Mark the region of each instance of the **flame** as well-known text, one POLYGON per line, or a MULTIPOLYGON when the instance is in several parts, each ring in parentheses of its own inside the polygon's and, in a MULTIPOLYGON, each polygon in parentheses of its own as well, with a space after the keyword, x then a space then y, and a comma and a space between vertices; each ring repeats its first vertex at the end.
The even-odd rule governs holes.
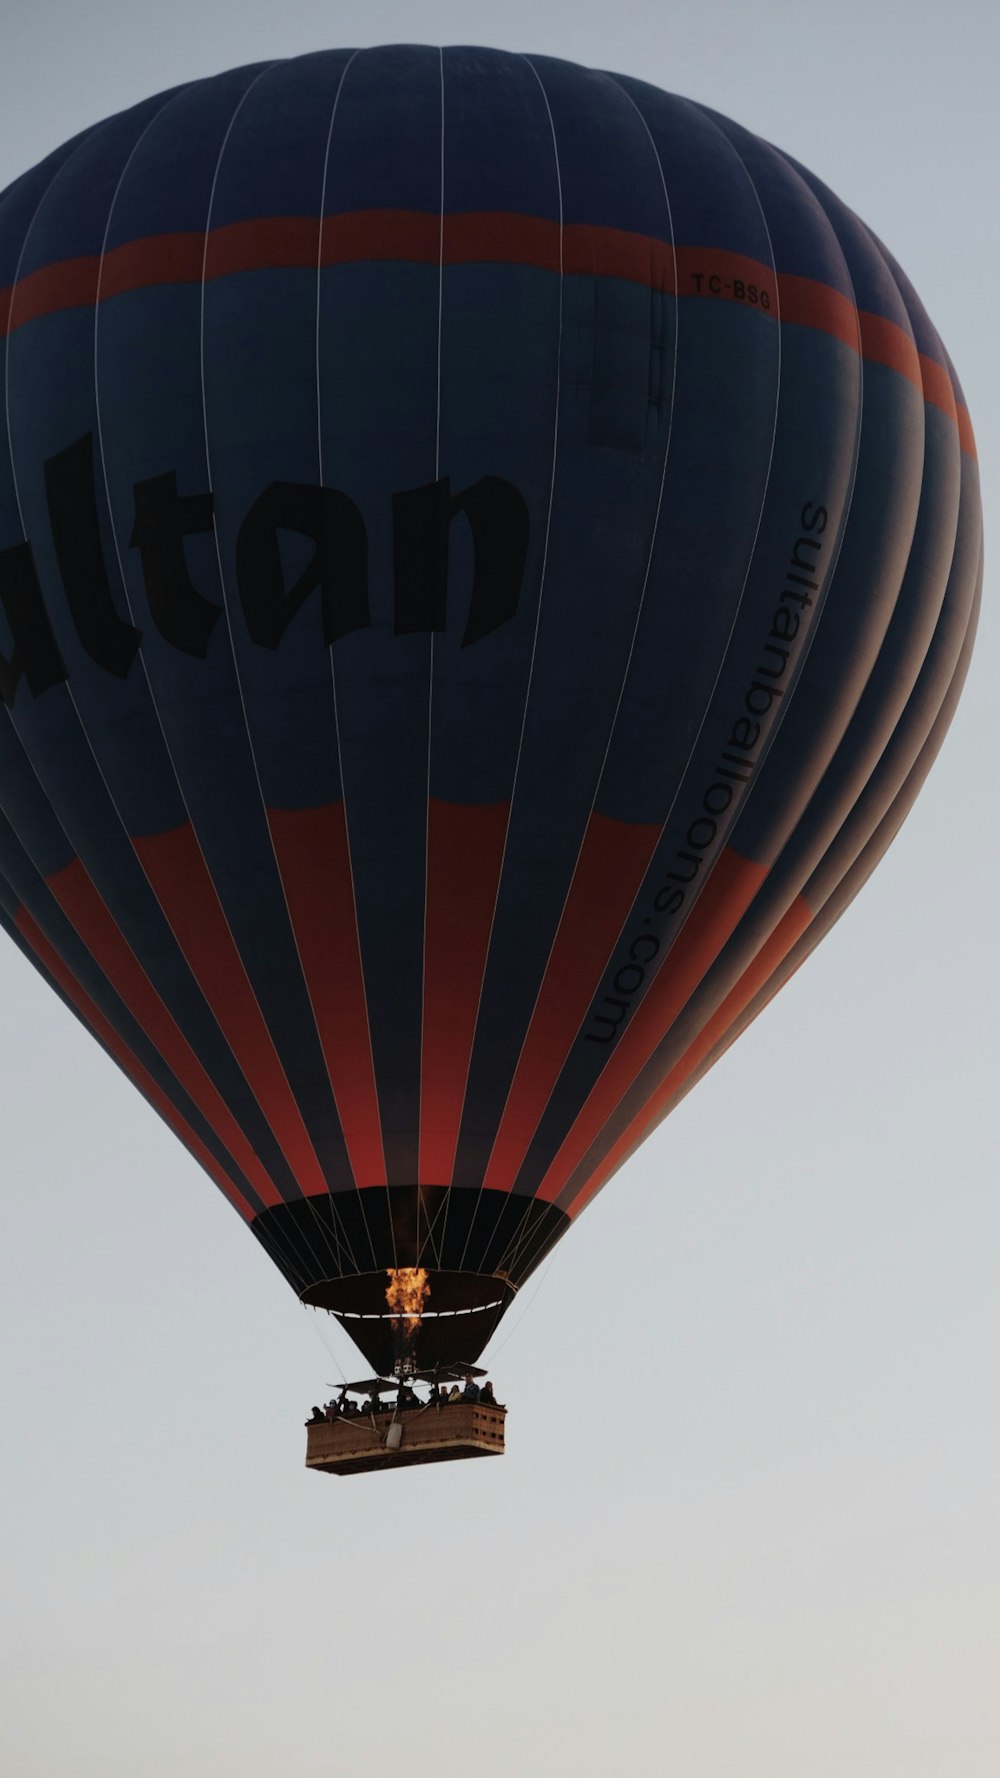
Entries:
POLYGON ((394 1316, 393 1329, 408 1340, 414 1335, 419 1327, 424 1306, 430 1294, 427 1271, 423 1268, 406 1267, 397 1269, 387 1269, 388 1284, 385 1293, 386 1302, 394 1316))

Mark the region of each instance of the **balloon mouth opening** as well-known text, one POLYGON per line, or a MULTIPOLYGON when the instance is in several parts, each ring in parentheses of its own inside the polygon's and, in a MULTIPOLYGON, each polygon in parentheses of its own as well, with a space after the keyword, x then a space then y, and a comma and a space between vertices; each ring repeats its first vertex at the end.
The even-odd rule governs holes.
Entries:
MULTIPOLYGON (((419 1314, 420 1322, 459 1316, 507 1305, 515 1291, 505 1275, 430 1270, 426 1273, 428 1293, 419 1314)), ((328 1310, 344 1320, 381 1320, 389 1324, 399 1316, 399 1309, 387 1303, 387 1270, 322 1280, 310 1285, 300 1294, 303 1303, 328 1310)))
POLYGON ((318 1281, 301 1293, 302 1303, 332 1312, 356 1345, 381 1374, 390 1374, 404 1356, 422 1368, 475 1362, 515 1294, 515 1288, 503 1274, 427 1270, 426 1293, 419 1315, 408 1319, 387 1301, 387 1281, 393 1274, 381 1271, 318 1281))

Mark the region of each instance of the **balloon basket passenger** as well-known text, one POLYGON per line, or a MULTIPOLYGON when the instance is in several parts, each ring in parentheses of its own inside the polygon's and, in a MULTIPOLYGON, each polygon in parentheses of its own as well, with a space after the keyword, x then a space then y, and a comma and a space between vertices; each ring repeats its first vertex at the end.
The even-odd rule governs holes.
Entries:
POLYGON ((473 1366, 449 1367, 442 1371, 422 1372, 400 1363, 393 1378, 374 1377, 343 1385, 324 1407, 314 1406, 307 1422, 306 1468, 344 1475, 468 1458, 503 1454, 506 1406, 496 1400, 493 1386, 482 1369, 473 1366))

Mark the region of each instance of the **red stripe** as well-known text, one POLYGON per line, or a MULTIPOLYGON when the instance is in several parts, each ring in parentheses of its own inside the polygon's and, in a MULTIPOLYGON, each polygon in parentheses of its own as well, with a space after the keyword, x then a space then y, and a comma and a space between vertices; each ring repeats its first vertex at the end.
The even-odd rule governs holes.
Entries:
POLYGON ((320 230, 318 217, 265 217, 224 225, 205 236, 191 232, 150 236, 110 249, 102 264, 96 254, 63 261, 28 274, 10 291, 0 291, 0 307, 11 306, 5 332, 39 316, 95 303, 100 273, 100 300, 154 285, 201 282, 203 266, 207 279, 264 268, 299 269, 358 262, 403 261, 429 264, 514 263, 538 269, 624 278, 666 292, 742 303, 760 313, 830 334, 873 361, 884 363, 924 388, 927 399, 957 419, 963 450, 976 454, 966 409, 957 410, 949 372, 934 360, 922 358, 923 382, 914 365, 912 339, 906 330, 883 317, 857 310, 848 298, 823 282, 785 273, 777 285, 772 267, 747 256, 714 248, 672 247, 658 237, 596 225, 568 224, 511 212, 463 212, 445 216, 420 211, 377 209, 326 217, 320 230))
POLYGON ((21 907, 15 924, 43 966, 58 984, 92 1031, 226 1196, 246 1221, 253 1221, 256 1214, 210 1152, 76 980, 27 910, 21 907))
POLYGON ((303 810, 268 809, 268 821, 301 962, 355 1181, 359 1188, 387 1183, 344 807, 339 803, 303 810))
POLYGON ((104 300, 129 291, 160 284, 200 283, 205 253, 205 236, 201 233, 175 233, 144 238, 124 244, 107 252, 100 270, 100 300, 104 300))
POLYGON ((725 944, 765 877, 766 867, 744 858, 728 848, 723 851, 669 955, 608 1055, 607 1063, 543 1179, 536 1195, 546 1201, 555 1201, 591 1145, 725 944))
POLYGON ((96 299, 99 263, 99 256, 91 255, 58 262, 28 274, 9 290, 8 318, 5 331, 9 333, 22 324, 39 316, 81 306, 92 306, 96 299))
POLYGON ((923 389, 920 361, 915 342, 909 332, 901 326, 881 316, 863 310, 858 312, 862 354, 867 361, 880 363, 905 377, 917 387, 923 389))
POLYGON ((857 308, 850 299, 823 283, 797 275, 782 273, 779 280, 781 322, 800 324, 835 337, 860 355, 862 350, 862 339, 857 308))
POLYGON ((647 868, 661 829, 655 825, 631 825, 596 813, 591 816, 564 911, 483 1183, 487 1189, 510 1190, 576 1035, 586 1015, 647 868))
POLYGON ((252 989, 193 829, 187 824, 173 831, 132 840, 133 846, 184 955, 266 1119, 273 1131, 304 1195, 325 1195, 329 1189, 301 1114, 252 989))
POLYGON ((47 887, 119 996, 193 1103, 197 1106, 262 1201, 269 1206, 283 1201, 240 1127, 139 964, 82 864, 76 859, 47 879, 47 887))
POLYGON ((754 997, 765 985, 811 923, 813 912, 800 896, 788 910, 732 991, 720 1005, 699 1034, 613 1145, 596 1171, 580 1190, 567 1209, 570 1216, 575 1217, 664 1115, 669 1105, 711 1051, 725 1036, 754 997))
POLYGON ((431 798, 428 805, 427 872, 419 1156, 418 1176, 421 1184, 451 1184, 468 1072, 509 817, 509 804, 462 805, 431 798))
POLYGON ((772 267, 751 257, 719 248, 677 247, 676 254, 678 294, 717 301, 734 301, 749 306, 772 320, 777 318, 777 285, 772 267), (757 298, 749 301, 751 289, 757 298))
POLYGON ((973 459, 977 459, 978 455, 971 418, 967 409, 961 405, 957 405, 957 422, 961 449, 973 459))
POLYGON ((244 221, 219 227, 203 240, 206 279, 261 269, 288 268, 317 268, 319 262, 320 230, 319 218, 291 216, 244 221))

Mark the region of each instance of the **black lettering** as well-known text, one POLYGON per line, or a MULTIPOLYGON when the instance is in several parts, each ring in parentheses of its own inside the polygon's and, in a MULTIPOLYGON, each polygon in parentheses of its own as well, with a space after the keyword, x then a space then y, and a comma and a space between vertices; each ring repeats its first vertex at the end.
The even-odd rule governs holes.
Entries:
POLYGON ((701 286, 704 275, 705 274, 692 272, 691 276, 695 284, 696 289, 696 293, 701 294, 701 286))
POLYGON ((719 294, 721 290, 721 278, 717 275, 711 275, 708 280, 708 285, 709 291, 713 294, 719 294))
POLYGON ((773 701, 782 695, 782 689, 775 686, 765 686, 755 679, 745 697, 745 707, 754 717, 763 717, 770 711, 773 701), (754 702, 755 693, 767 700, 762 704, 754 702))
POLYGON ((237 579, 248 630, 253 642, 275 650, 296 613, 314 590, 320 589, 324 640, 329 645, 344 635, 370 624, 367 579, 367 536, 362 516, 355 503, 338 490, 303 483, 273 482, 253 503, 239 530, 236 546, 237 579), (308 537, 315 545, 310 562, 291 588, 286 590, 278 534, 283 529, 308 537))
MULTIPOLYGON (((660 939, 653 934, 644 933, 637 936, 630 946, 628 954, 631 961, 638 963, 648 964, 657 953, 660 947, 660 939), (639 946, 648 945, 652 947, 644 956, 639 956, 639 946)), ((678 893, 674 891, 670 893, 678 893)))
POLYGON ((714 821, 706 817, 700 817, 693 822, 687 831, 686 838, 688 845, 700 851, 704 851, 715 839, 719 825, 714 821), (696 838, 696 831, 700 829, 708 829, 707 838, 696 838))
POLYGON ((742 280, 733 279, 733 295, 735 299, 743 300, 745 296, 745 286, 742 280))
POLYGON ((675 871, 668 872, 668 876, 671 880, 685 884, 689 884, 693 879, 703 860, 700 854, 683 851, 679 851, 676 858, 690 864, 692 868, 686 877, 675 871))
MULTIPOLYGON (((811 598, 806 594, 798 593, 793 590, 788 588, 783 588, 781 595, 782 600, 791 599, 801 608, 805 608, 811 606, 813 602, 811 598)), ((814 583, 803 582, 802 585, 810 585, 814 583)))
POLYGON ((641 966, 633 962, 625 965, 615 976, 613 985, 619 994, 630 996, 634 995, 644 979, 645 971, 641 966), (627 984, 623 979, 626 976, 634 976, 634 980, 627 984))
POLYGON ((812 502, 806 502, 801 510, 800 517, 800 522, 806 531, 816 530, 821 536, 825 530, 828 518, 827 509, 812 502), (812 517, 806 516, 811 513, 812 517))
POLYGON ((213 497, 210 492, 179 496, 175 471, 134 484, 134 526, 128 543, 139 550, 150 613, 160 634, 173 646, 192 656, 205 657, 210 634, 223 608, 202 596, 192 583, 185 556, 184 537, 211 531, 213 524, 213 497))
POLYGON ((656 910, 665 915, 671 915, 679 910, 683 904, 685 898, 683 889, 674 889, 664 886, 655 895, 653 905, 656 910))
POLYGON ((742 716, 734 722, 731 733, 726 745, 748 751, 755 747, 760 737, 761 729, 760 723, 751 721, 746 717, 742 716))
POLYGON ((781 606, 774 613, 770 635, 781 640, 794 640, 799 628, 801 620, 797 613, 788 611, 785 607, 781 606))
POLYGON ((66 671, 45 608, 29 542, 23 542, 0 551, 0 603, 6 616, 12 641, 11 656, 0 655, 0 698, 5 705, 12 705, 19 680, 23 676, 35 696, 66 679, 66 671))
POLYGON ((766 642, 763 646, 764 653, 770 655, 780 663, 773 669, 765 664, 758 664, 756 671, 760 674, 772 679, 778 679, 782 677, 787 666, 790 651, 771 642, 766 642))
POLYGON ((703 807, 709 815, 720 815, 729 807, 733 797, 733 791, 730 785, 716 782, 708 788, 703 799, 703 807), (713 793, 721 793, 723 801, 712 801, 713 793))
POLYGON ((791 559, 791 567, 814 575, 819 552, 822 548, 821 539, 809 537, 798 537, 795 543, 791 559), (799 553, 801 548, 812 548, 817 552, 817 556, 810 558, 801 558, 799 553))
POLYGON ((397 635, 440 630, 445 627, 450 528, 456 515, 465 515, 471 529, 474 553, 473 582, 469 612, 462 643, 463 647, 481 639, 512 619, 518 608, 529 540, 529 512, 523 496, 508 480, 489 475, 452 497, 448 477, 393 496, 395 603, 394 631, 397 635))
POLYGON ((45 488, 55 551, 73 622, 83 648, 98 665, 121 678, 126 676, 141 642, 141 632, 119 615, 112 596, 102 542, 95 484, 92 438, 89 433, 44 463, 45 488))
POLYGON ((594 1017, 597 1024, 607 1026, 607 1035, 601 1035, 589 1032, 586 1035, 588 1041, 605 1045, 613 1042, 628 1010, 627 1002, 605 994, 603 1002, 604 1005, 620 1009, 616 1018, 609 1014, 597 1012, 594 1017))

